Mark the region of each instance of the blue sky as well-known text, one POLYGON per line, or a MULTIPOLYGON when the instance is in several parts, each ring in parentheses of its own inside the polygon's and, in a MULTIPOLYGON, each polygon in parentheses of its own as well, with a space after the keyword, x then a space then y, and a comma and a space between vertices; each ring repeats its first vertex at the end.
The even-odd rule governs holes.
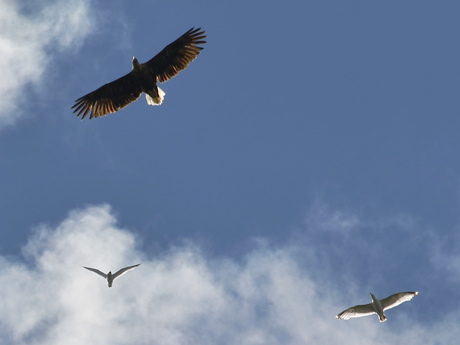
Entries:
POLYGON ((453 344, 458 342, 460 262, 459 214, 460 158, 459 114, 460 46, 458 42, 460 4, 455 1, 235 1, 231 2, 197 1, 111 1, 111 7, 87 0, 26 2, 7 0, 0 4, 1 91, 0 108, 0 287, 2 316, 0 338, 4 344, 80 344, 84 343, 111 344, 303 344, 312 342, 326 344, 453 344), (106 117, 81 121, 70 109, 76 99, 130 71, 132 55, 145 62, 191 27, 203 27, 209 36, 202 52, 187 69, 160 87, 167 93, 161 107, 147 106, 144 96, 128 107, 106 117), (387 312, 388 321, 381 325, 375 317, 343 321, 334 316, 351 305, 370 302, 369 291, 382 298, 394 292, 419 290, 415 300, 387 312), (116 282, 110 291, 103 280, 81 268, 82 264, 108 271, 139 262, 143 265, 116 282))

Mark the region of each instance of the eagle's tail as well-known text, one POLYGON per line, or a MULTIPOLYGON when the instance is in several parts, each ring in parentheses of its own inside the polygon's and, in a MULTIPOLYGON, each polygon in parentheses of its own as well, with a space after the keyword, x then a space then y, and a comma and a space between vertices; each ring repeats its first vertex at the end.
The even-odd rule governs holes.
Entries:
POLYGON ((157 86, 158 93, 157 97, 152 97, 148 94, 146 94, 146 100, 149 105, 161 105, 163 101, 165 94, 165 92, 161 89, 158 87, 157 86))

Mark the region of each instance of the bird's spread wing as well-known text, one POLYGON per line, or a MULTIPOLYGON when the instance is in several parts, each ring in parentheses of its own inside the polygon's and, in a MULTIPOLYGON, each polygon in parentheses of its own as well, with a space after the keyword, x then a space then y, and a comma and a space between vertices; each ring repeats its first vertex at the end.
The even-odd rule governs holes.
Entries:
POLYGON ((115 112, 136 100, 137 100, 142 92, 141 85, 135 73, 131 72, 126 75, 112 82, 106 84, 94 91, 76 100, 72 109, 75 108, 74 112, 83 119, 90 113, 90 119, 109 114, 115 112))
POLYGON ((94 272, 99 275, 100 275, 105 278, 107 278, 107 275, 99 270, 94 268, 87 267, 83 267, 86 269, 94 272))
POLYGON ((113 275, 113 279, 115 279, 128 272, 134 269, 140 265, 141 264, 137 264, 135 265, 126 267, 121 269, 114 274, 113 275))
POLYGON ((375 312, 373 307, 372 304, 368 304, 364 305, 358 305, 347 309, 342 312, 335 317, 339 319, 347 320, 351 318, 361 317, 374 314, 375 312))
POLYGON ((205 31, 200 28, 192 28, 176 40, 165 47, 163 50, 150 60, 144 64, 148 67, 151 73, 156 76, 160 82, 164 82, 177 75, 182 70, 186 68, 198 55, 203 48, 197 45, 206 43, 203 38, 206 38, 205 31))
POLYGON ((382 303, 383 310, 386 310, 397 306, 404 302, 409 301, 419 293, 417 292, 400 292, 402 293, 397 293, 390 296, 386 298, 381 300, 381 305, 382 303))

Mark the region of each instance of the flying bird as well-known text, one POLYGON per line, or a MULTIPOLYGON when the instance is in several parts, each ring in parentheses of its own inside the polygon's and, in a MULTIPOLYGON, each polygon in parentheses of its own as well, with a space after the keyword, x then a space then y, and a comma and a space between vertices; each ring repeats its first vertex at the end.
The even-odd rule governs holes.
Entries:
POLYGON ((404 302, 409 301, 419 293, 416 291, 414 292, 403 292, 394 294, 382 300, 377 299, 371 292, 370 294, 372 298, 372 303, 364 305, 357 305, 353 307, 347 309, 336 316, 336 318, 346 320, 357 317, 361 317, 374 314, 375 313, 378 315, 380 322, 385 322, 387 318, 384 314, 384 311, 397 306, 404 302))
POLYGON ((139 266, 141 264, 136 264, 138 265, 129 266, 121 269, 114 274, 110 273, 112 272, 110 271, 106 274, 97 269, 88 267, 84 267, 84 268, 94 272, 107 279, 108 283, 108 287, 112 287, 112 284, 115 279, 132 270, 139 266))
POLYGON ((176 40, 168 45, 159 53, 147 62, 142 64, 134 56, 132 62, 132 71, 124 76, 116 80, 106 84, 94 91, 76 100, 72 108, 77 115, 83 119, 89 114, 90 119, 116 112, 138 99, 142 93, 146 93, 146 100, 149 105, 160 105, 166 93, 157 86, 158 81, 162 83, 167 81, 183 70, 198 56, 203 47, 197 46, 206 43, 203 38, 206 38, 205 31, 200 28, 192 28, 176 40))

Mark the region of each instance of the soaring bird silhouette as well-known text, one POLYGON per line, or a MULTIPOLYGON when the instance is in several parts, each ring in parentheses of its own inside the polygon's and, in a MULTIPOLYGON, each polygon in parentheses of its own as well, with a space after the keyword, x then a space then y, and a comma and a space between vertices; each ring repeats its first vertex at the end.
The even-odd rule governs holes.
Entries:
POLYGON ((108 280, 108 287, 112 287, 112 284, 115 279, 132 270, 139 266, 141 264, 137 264, 135 265, 126 267, 121 269, 114 274, 110 273, 112 272, 110 271, 106 274, 97 269, 88 267, 84 267, 84 268, 94 272, 108 280))
POLYGON ((404 302, 409 301, 419 293, 415 291, 416 292, 403 292, 394 294, 382 300, 377 299, 371 292, 370 294, 372 298, 372 303, 364 305, 357 305, 353 307, 347 309, 336 316, 336 318, 346 320, 350 318, 361 317, 374 314, 375 313, 378 315, 380 322, 384 322, 388 318, 384 315, 384 311, 397 306, 404 302))
POLYGON ((109 114, 117 111, 138 99, 141 93, 145 92, 148 105, 160 105, 166 93, 157 86, 158 82, 165 82, 173 77, 188 66, 199 54, 203 48, 197 45, 206 43, 203 38, 206 38, 205 31, 200 28, 192 28, 176 40, 168 45, 159 53, 147 62, 142 64, 134 57, 132 63, 132 71, 124 76, 103 86, 92 92, 76 100, 72 108, 77 115, 83 119, 90 113, 89 119, 109 114))

